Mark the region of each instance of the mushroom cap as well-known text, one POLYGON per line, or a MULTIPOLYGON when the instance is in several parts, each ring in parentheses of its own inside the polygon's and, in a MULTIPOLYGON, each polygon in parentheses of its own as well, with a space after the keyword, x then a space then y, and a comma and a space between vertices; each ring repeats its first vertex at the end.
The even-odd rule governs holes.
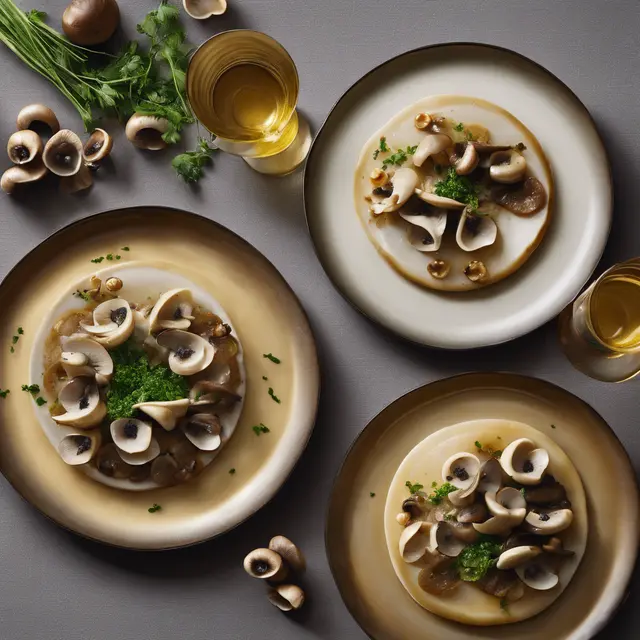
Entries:
POLYGON ((47 174, 48 170, 41 158, 36 158, 27 164, 19 165, 11 167, 4 172, 0 180, 0 188, 5 192, 9 194, 13 193, 18 185, 39 180, 47 174))
POLYGON ((483 464, 480 471, 480 480, 476 491, 483 493, 492 492, 497 493, 503 485, 503 474, 501 465, 496 458, 492 457, 485 462, 483 464))
POLYGON ((503 570, 512 569, 529 562, 542 553, 542 549, 537 546, 518 546, 502 552, 498 558, 496 566, 498 570, 503 570))
POLYGON ((399 539, 399 548, 400 554, 403 560, 408 563, 414 563, 421 559, 425 554, 430 545, 430 538, 424 533, 421 521, 416 521, 404 528, 399 539))
POLYGON ((425 189, 416 188, 414 192, 421 200, 437 208, 450 210, 463 209, 467 205, 447 197, 439 196, 425 189))
POLYGON ((480 477, 480 460, 473 454, 465 452, 459 452, 449 457, 442 466, 442 477, 443 481, 448 482, 457 488, 457 491, 448 494, 448 498, 451 503, 456 506, 466 506, 473 501, 473 494, 477 487, 480 477))
POLYGON ((443 151, 452 146, 453 143, 450 137, 444 134, 438 133, 428 133, 420 142, 413 156, 413 164, 417 167, 421 167, 428 157, 435 155, 443 151))
POLYGON ((548 197, 544 186, 538 179, 533 176, 528 176, 523 183, 513 186, 501 186, 492 188, 492 197, 495 202, 509 211, 519 216, 526 217, 533 215, 543 209, 547 203, 548 197))
POLYGON ((281 556, 292 570, 297 573, 301 573, 305 571, 306 567, 306 561, 302 552, 291 540, 284 536, 279 535, 272 538, 269 543, 268 548, 281 556))
POLYGON ((485 495, 485 500, 488 508, 493 516, 484 522, 478 523, 474 523, 473 526, 479 533, 490 535, 508 535, 513 528, 521 524, 525 517, 526 513, 526 504, 521 493, 512 487, 505 487, 496 493, 488 491, 485 495))
POLYGON ((523 180, 527 169, 527 163, 525 158, 520 153, 513 149, 494 152, 490 157, 489 161, 490 167, 489 172, 491 179, 497 182, 505 184, 512 184, 523 180))
POLYGON ((43 161, 46 167, 53 173, 59 176, 64 177, 72 176, 79 172, 83 163, 82 150, 82 144, 79 137, 73 132, 67 129, 62 129, 52 136, 47 142, 44 148, 43 155, 43 161))
POLYGON ((75 466, 88 463, 94 456, 101 445, 102 439, 100 429, 66 435, 60 442, 58 446, 58 452, 65 463, 75 466))
POLYGON ((422 569, 418 575, 418 584, 421 589, 436 596, 456 588, 462 583, 450 559, 445 557, 440 554, 427 554, 425 557, 428 566, 422 569))
POLYGON ((125 451, 118 447, 117 452, 124 462, 130 465, 137 466, 143 465, 153 460, 159 456, 161 450, 159 444, 155 438, 151 438, 149 445, 144 451, 133 453, 125 451))
POLYGON ((65 9, 62 19, 62 29, 71 42, 84 46, 101 44, 111 37, 119 24, 120 16, 119 8, 116 0, 72 0, 70 5, 65 9))
POLYGON ((548 590, 553 588, 559 583, 559 579, 557 575, 549 570, 547 566, 538 560, 534 560, 526 564, 516 567, 515 571, 522 582, 531 588, 537 590, 548 590))
POLYGON ((52 109, 42 104, 35 103, 23 107, 18 114, 16 121, 16 128, 19 130, 31 129, 35 123, 44 123, 50 129, 52 134, 57 133, 60 129, 59 121, 52 109))
POLYGON ((455 165, 456 175, 467 175, 473 172, 478 165, 480 157, 474 145, 470 144, 466 144, 463 154, 457 161, 455 165))
POLYGON ((157 336, 157 341, 160 346, 170 349, 168 361, 169 367, 174 373, 184 376, 190 376, 205 370, 213 361, 215 351, 214 347, 206 340, 196 334, 181 330, 165 330, 157 336))
POLYGON ((434 209, 430 212, 416 215, 405 213, 401 210, 399 214, 403 219, 413 225, 409 239, 410 243, 418 250, 424 252, 429 252, 436 251, 440 248, 447 222, 447 211, 442 209, 434 209))
POLYGON ((413 169, 407 168, 399 168, 390 179, 393 189, 391 195, 378 202, 374 202, 370 208, 371 212, 375 215, 396 211, 403 205, 404 205, 413 194, 418 182, 418 175, 413 169))
POLYGON ((535 485, 540 483, 545 472, 549 464, 549 454, 545 449, 537 448, 534 442, 527 438, 521 438, 512 442, 504 449, 500 459, 500 463, 504 471, 518 483, 524 485, 535 485))
POLYGON ((71 380, 60 390, 59 400, 67 413, 51 417, 59 424, 83 429, 93 427, 100 423, 106 414, 106 405, 101 399, 97 385, 92 378, 84 377, 78 377, 71 380))
POLYGON ((227 8, 227 0, 183 0, 183 6, 187 14, 194 19, 203 20, 215 15, 221 15, 225 13, 227 8))
POLYGON ((280 610, 286 612, 300 609, 304 603, 305 598, 303 590, 298 586, 290 584, 282 584, 269 591, 268 596, 269 601, 280 610))
POLYGON ((170 401, 152 401, 135 404, 132 408, 138 409, 152 418, 162 426, 165 430, 170 431, 176 427, 178 420, 186 415, 189 405, 189 398, 170 401))
POLYGON ((192 386, 190 393, 190 401, 192 406, 199 407, 206 405, 211 405, 226 408, 241 400, 241 396, 235 393, 229 386, 208 380, 200 380, 192 386))
POLYGON ((112 298, 98 305, 93 312, 93 326, 80 322, 81 328, 92 335, 93 340, 107 348, 113 348, 125 342, 133 332, 135 324, 132 311, 128 302, 122 298, 112 298))
POLYGON ((31 130, 27 129, 15 132, 11 135, 7 143, 7 152, 10 159, 13 163, 18 165, 25 164, 32 161, 35 157, 41 154, 43 150, 43 145, 42 140, 38 134, 31 130))
POLYGON ((259 548, 250 552, 245 558, 243 562, 243 566, 246 572, 251 576, 260 579, 266 579, 273 582, 280 582, 286 577, 287 569, 282 557, 274 551, 264 548, 259 548))
POLYGON ((437 551, 442 554, 448 557, 457 557, 468 544, 455 535, 452 527, 448 522, 444 521, 435 523, 430 530, 429 541, 429 550, 432 554, 437 551))
POLYGON ((113 441, 119 449, 127 453, 135 454, 140 453, 148 449, 150 445, 152 436, 152 426, 143 421, 133 418, 121 418, 110 423, 110 431, 113 441))
POLYGON ((477 502, 469 506, 464 507, 457 513, 457 521, 464 524, 469 523, 473 523, 484 522, 488 517, 488 511, 485 505, 479 502, 477 502))
POLYGON ((154 151, 164 149, 169 145, 162 139, 162 135, 167 132, 169 125, 169 121, 164 118, 159 118, 138 113, 134 113, 129 119, 126 125, 125 132, 127 139, 135 146, 142 149, 154 151))
POLYGON ((72 373, 72 367, 81 366, 85 366, 93 371, 88 375, 100 376, 99 384, 108 382, 113 374, 113 362, 111 357, 105 347, 94 340, 88 337, 81 335, 75 335, 61 338, 61 344, 64 351, 61 358, 63 367, 70 377, 77 375, 72 373), (81 355, 88 360, 83 365, 79 365, 81 355), (64 356, 73 354, 72 360, 65 360, 64 356))
POLYGON ((219 449, 222 443, 222 438, 221 434, 222 428, 220 420, 217 415, 210 413, 200 413, 189 415, 182 419, 180 426, 186 437, 192 444, 200 450, 207 451, 213 451, 219 449))
POLYGON ((164 486, 169 486, 177 483, 177 475, 180 470, 178 464, 172 455, 168 453, 160 454, 152 461, 150 471, 151 479, 157 484, 164 486))
POLYGON ((113 139, 111 135, 107 133, 104 129, 96 128, 91 134, 83 148, 83 157, 86 162, 94 163, 99 162, 109 155, 113 146, 113 139))
POLYGON ((149 330, 152 334, 164 329, 175 329, 184 330, 188 329, 193 319, 192 313, 193 309, 193 298, 190 290, 186 288, 176 288, 166 292, 159 297, 148 316, 149 330))
POLYGON ((459 247, 466 252, 472 252, 484 247, 494 244, 498 234, 498 228, 494 220, 488 215, 474 215, 465 207, 459 221, 456 233, 456 240, 459 247))
POLYGON ((550 511, 547 510, 538 512, 532 511, 528 513, 525 519, 526 524, 529 531, 537 535, 554 535, 568 528, 571 524, 573 520, 573 511, 570 509, 559 509, 550 511))

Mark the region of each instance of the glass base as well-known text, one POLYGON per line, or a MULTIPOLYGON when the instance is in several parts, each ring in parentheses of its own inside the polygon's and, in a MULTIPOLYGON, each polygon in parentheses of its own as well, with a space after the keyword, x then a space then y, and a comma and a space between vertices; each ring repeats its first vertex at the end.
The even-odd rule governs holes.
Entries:
POLYGON ((562 311, 559 317, 559 331, 561 345, 568 359, 575 368, 591 378, 605 382, 623 382, 636 376, 640 371, 640 353, 607 353, 596 348, 578 335, 573 326, 574 307, 572 303, 562 311))
POLYGON ((251 168, 260 173, 277 176, 284 176, 289 174, 296 170, 305 160, 307 156, 311 145, 312 139, 310 127, 307 121, 302 115, 298 113, 298 132, 295 139, 286 149, 281 152, 271 156, 260 158, 243 157, 244 160, 251 168))

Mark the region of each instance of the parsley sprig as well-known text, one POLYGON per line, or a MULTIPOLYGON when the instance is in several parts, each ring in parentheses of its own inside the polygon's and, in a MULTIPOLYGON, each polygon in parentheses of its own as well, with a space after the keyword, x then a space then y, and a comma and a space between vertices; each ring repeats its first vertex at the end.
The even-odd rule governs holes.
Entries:
POLYGON ((478 193, 476 185, 466 176, 457 175, 455 167, 450 167, 445 179, 439 181, 435 184, 434 191, 436 195, 449 198, 465 204, 473 211, 476 211, 479 205, 478 193))
POLYGON ((386 169, 391 166, 400 166, 406 162, 409 156, 413 155, 417 149, 417 145, 412 146, 407 146, 406 149, 398 149, 395 153, 388 157, 383 160, 383 169, 387 170, 386 169))
POLYGON ((270 432, 270 430, 267 426, 262 423, 259 423, 261 424, 251 427, 254 432, 256 436, 260 436, 261 434, 266 433, 265 434, 270 432))
POLYGON ((211 161, 212 154, 217 149, 205 139, 199 136, 196 151, 188 151, 178 155, 172 160, 172 166, 183 180, 188 183, 194 183, 204 176, 204 166, 211 161))

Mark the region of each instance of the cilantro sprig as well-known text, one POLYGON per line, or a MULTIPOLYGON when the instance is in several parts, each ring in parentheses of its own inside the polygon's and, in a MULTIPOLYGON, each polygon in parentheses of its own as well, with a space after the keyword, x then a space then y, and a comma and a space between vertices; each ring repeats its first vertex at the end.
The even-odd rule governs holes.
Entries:
POLYGON ((212 154, 217 149, 205 139, 199 136, 196 151, 188 151, 178 155, 172 160, 172 166, 183 180, 188 183, 194 183, 204 176, 204 166, 211 161, 212 154))
POLYGON ((259 424, 252 427, 252 429, 257 437, 264 433, 265 434, 270 432, 270 430, 267 426, 262 423, 259 424))
POLYGON ((388 157, 383 160, 383 169, 387 170, 386 169, 391 166, 400 166, 406 162, 409 156, 413 155, 417 149, 417 145, 412 146, 407 146, 406 149, 399 149, 394 153, 388 157))

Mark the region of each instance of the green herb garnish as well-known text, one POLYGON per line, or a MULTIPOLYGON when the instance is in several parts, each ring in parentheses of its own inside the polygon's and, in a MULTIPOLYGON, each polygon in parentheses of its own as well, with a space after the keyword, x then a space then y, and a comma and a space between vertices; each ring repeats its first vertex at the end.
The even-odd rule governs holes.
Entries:
POLYGON ((17 330, 17 334, 22 335, 24 334, 24 331, 22 327, 18 327, 17 330))
POLYGON ((229 474, 232 475, 237 471, 234 469, 229 469, 229 474))
POLYGON ((188 397, 188 385, 185 378, 173 372, 164 363, 152 367, 146 353, 129 340, 110 352, 114 363, 114 373, 106 396, 108 421, 132 416, 134 412, 133 405, 141 402, 152 401, 172 401, 188 397))
POLYGON ((265 382, 266 381, 268 380, 268 377, 263 375, 262 378, 265 382))
POLYGON ((556 426, 553 424, 551 424, 551 428, 554 429, 556 429, 556 426))
POLYGON ((10 390, 8 389, 4 390, 0 389, 0 397, 5 399, 10 392, 10 390))
POLYGON ((22 390, 26 392, 30 393, 34 395, 39 393, 40 392, 40 388, 38 384, 33 384, 29 385, 23 384, 21 387, 22 390))
POLYGON ((457 487, 447 482, 443 484, 428 496, 428 499, 432 504, 437 505, 441 503, 443 499, 447 497, 449 493, 457 490, 457 487))
POLYGON ((478 441, 475 441, 475 445, 478 450, 481 451, 483 447, 482 448, 482 444, 478 441))
POLYGON ((502 545, 500 539, 493 536, 481 535, 477 542, 463 549, 463 550, 457 558, 455 565, 461 580, 469 582, 475 582, 481 579, 487 572, 492 567, 497 563, 497 557, 501 554, 502 545))
POLYGON ((128 251, 126 252, 130 251, 130 247, 128 246, 125 246, 121 247, 122 252, 123 251, 128 251))
POLYGON ((252 429, 257 436, 259 436, 263 433, 269 433, 270 431, 271 430, 262 423, 259 423, 261 424, 252 427, 252 429))
POLYGON ((391 165, 400 166, 407 160, 409 156, 414 154, 417 149, 417 145, 414 146, 407 146, 406 149, 399 149, 393 154, 387 158, 383 160, 383 169, 387 169, 391 165))
POLYGON ((91 262, 94 263, 98 264, 102 262, 105 259, 104 256, 102 256, 97 258, 91 259, 91 262))
POLYGON ((477 189, 474 183, 466 176, 458 176, 454 167, 450 167, 447 174, 446 178, 436 183, 434 190, 435 194, 442 197, 447 197, 467 205, 473 211, 477 210, 479 203, 477 189))
POLYGON ((106 259, 109 261, 112 261, 114 259, 113 254, 110 253, 106 255, 106 259))
POLYGON ((211 161, 212 153, 216 151, 216 147, 211 146, 206 139, 199 137, 197 143, 197 147, 195 151, 188 151, 178 155, 172 160, 172 166, 183 180, 188 183, 196 183, 204 174, 204 166, 211 161))
POLYGON ((270 353, 266 354, 263 354, 263 358, 266 358, 276 364, 280 364, 281 362, 281 360, 270 353))
POLYGON ((10 348, 10 352, 13 353, 15 352, 15 349, 12 345, 10 348))
POLYGON ((273 400, 280 405, 281 401, 275 394, 273 390, 273 388, 269 387, 268 392, 268 393, 273 400))
POLYGON ((523 497, 526 497, 526 491, 524 487, 522 487, 521 486, 520 491, 523 497))
POLYGON ((149 513, 154 513, 161 510, 162 509, 161 505, 154 503, 148 510, 149 513))
POLYGON ((376 493, 375 495, 375 492, 370 492, 370 496, 371 498, 375 497, 376 493))
POLYGON ((373 158, 375 161, 378 157, 379 153, 383 152, 387 152, 390 151, 390 150, 386 142, 386 137, 381 137, 379 141, 379 146, 373 153, 373 158))
POLYGON ((464 124, 461 122, 458 123, 458 124, 454 126, 454 130, 458 132, 462 132, 464 129, 464 124))
POLYGON ((42 406, 47 403, 47 399, 46 401, 43 397, 37 397, 35 400, 36 404, 41 407, 42 406))
POLYGON ((508 614, 509 612, 508 608, 509 604, 507 600, 505 598, 501 598, 503 599, 500 599, 499 604, 500 608, 506 613, 508 614))
POLYGON ((12 337, 12 344, 16 345, 15 344, 19 341, 19 336, 15 335, 13 336, 12 337))
POLYGON ((409 481, 406 481, 405 485, 409 490, 409 491, 412 495, 417 493, 423 489, 424 487, 422 484, 418 483, 413 484, 409 481))
POLYGON ((117 254, 116 253, 115 258, 116 260, 120 260, 121 258, 121 256, 117 254))
POLYGON ((90 302, 92 299, 90 294, 86 291, 75 290, 77 291, 72 294, 75 296, 85 301, 86 302, 90 302))

